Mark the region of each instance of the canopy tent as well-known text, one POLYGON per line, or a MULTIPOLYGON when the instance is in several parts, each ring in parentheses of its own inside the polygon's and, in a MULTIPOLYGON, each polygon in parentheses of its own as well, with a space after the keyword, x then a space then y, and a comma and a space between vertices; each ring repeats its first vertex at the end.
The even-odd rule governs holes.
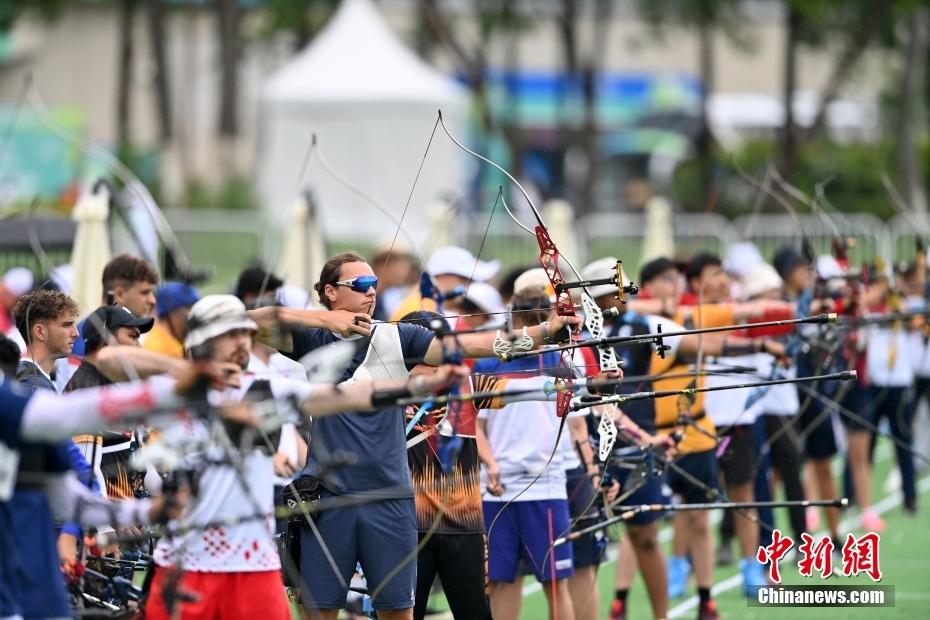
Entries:
MULTIPOLYGON (((283 225, 293 204, 295 185, 314 133, 326 159, 343 177, 376 197, 398 216, 403 212, 440 109, 451 132, 460 134, 465 92, 456 82, 429 66, 403 44, 385 22, 370 0, 344 0, 337 13, 314 41, 267 81, 262 92, 258 176, 263 205, 283 225)), ((322 228, 327 238, 375 241, 396 228, 383 214, 335 181, 312 160, 302 189, 311 188, 318 204, 322 228)), ((419 241, 425 241, 429 226, 428 207, 440 197, 462 193, 463 157, 439 127, 433 140, 404 221, 419 241)))

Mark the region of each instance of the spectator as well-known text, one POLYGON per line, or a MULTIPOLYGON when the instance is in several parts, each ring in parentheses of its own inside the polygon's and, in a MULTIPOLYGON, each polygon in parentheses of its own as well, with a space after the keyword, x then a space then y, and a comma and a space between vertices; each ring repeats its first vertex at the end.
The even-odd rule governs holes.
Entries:
POLYGON ((28 386, 31 392, 40 387, 58 392, 50 376, 55 360, 71 353, 73 345, 79 333, 75 325, 79 310, 76 303, 68 296, 55 291, 41 290, 20 297, 12 313, 18 330, 26 343, 27 347, 18 369, 18 380, 28 386))
POLYGON ((191 284, 176 282, 168 282, 159 288, 156 295, 157 301, 157 314, 156 321, 142 347, 147 350, 178 358, 183 357, 183 342, 187 333, 187 319, 191 308, 200 298, 198 292, 191 284))
POLYGON ((153 327, 154 319, 150 317, 146 318, 136 318, 126 307, 116 305, 101 307, 94 311, 84 323, 82 334, 85 345, 85 354, 78 369, 70 379, 64 391, 70 391, 112 383, 96 368, 97 356, 102 348, 110 344, 139 347, 141 334, 149 332, 153 327))
POLYGON ((258 265, 254 265, 242 271, 237 282, 234 295, 246 304, 260 297, 275 298, 277 291, 285 284, 282 280, 269 271, 258 265))
MULTIPOLYGON (((121 254, 110 261, 105 267, 102 275, 103 295, 101 301, 101 306, 107 305, 109 291, 114 294, 113 302, 128 309, 136 317, 155 317, 156 304, 155 289, 158 279, 158 275, 154 268, 143 259, 127 254, 121 254)), ((71 354, 82 357, 85 353, 83 340, 77 340, 71 354)), ((86 319, 77 324, 78 330, 82 332, 86 319)), ((63 386, 73 373, 69 373, 68 378, 64 380, 63 386)))

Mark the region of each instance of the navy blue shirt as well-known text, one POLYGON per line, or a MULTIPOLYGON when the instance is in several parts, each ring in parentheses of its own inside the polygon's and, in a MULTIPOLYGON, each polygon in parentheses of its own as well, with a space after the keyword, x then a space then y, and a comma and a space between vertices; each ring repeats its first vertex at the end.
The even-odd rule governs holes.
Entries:
MULTIPOLYGON (((614 346, 618 361, 623 360, 623 371, 626 376, 647 376, 655 353, 652 343, 630 345, 626 344, 614 346)), ((652 434, 656 433, 655 399, 648 399, 621 403, 619 405, 620 409, 645 432, 652 434)), ((632 312, 627 312, 612 321, 607 330, 608 337, 645 335, 651 333, 651 327, 648 320, 645 316, 632 312)), ((653 390, 652 381, 621 384, 617 389, 618 394, 628 394, 653 390)))
MULTIPOLYGON (((341 450, 355 455, 358 460, 354 465, 337 467, 334 471, 325 471, 322 480, 324 487, 336 494, 357 494, 386 499, 414 497, 407 455, 404 407, 390 407, 384 409, 360 412, 345 412, 315 419, 312 426, 309 456, 301 475, 319 477, 320 465, 333 450, 341 450)), ((422 362, 434 337, 433 332, 414 324, 398 324, 398 328, 405 364, 408 370, 422 362)), ((293 333, 293 350, 282 354, 297 360, 314 350, 341 340, 340 336, 326 330, 314 328, 293 333)), ((370 347, 370 339, 360 339, 360 347, 339 381, 350 379, 364 361, 370 347)))
MULTIPOLYGON (((28 475, 46 472, 61 472, 69 469, 68 454, 68 441, 52 446, 19 442, 21 457, 18 475, 25 479, 21 485, 18 479, 16 489, 9 502, 0 502, 0 530, 8 535, 0 536, 0 617, 20 614, 27 618, 68 617, 72 614, 61 577, 56 542, 56 529, 44 492, 28 475)), ((36 368, 36 377, 31 373, 19 382, 26 388, 13 388, 10 381, 4 381, 0 388, 0 407, 4 421, 1 425, 4 437, 15 429, 17 433, 27 403, 33 392, 49 381, 36 368)), ((20 371, 24 371, 31 362, 21 362, 20 371)))

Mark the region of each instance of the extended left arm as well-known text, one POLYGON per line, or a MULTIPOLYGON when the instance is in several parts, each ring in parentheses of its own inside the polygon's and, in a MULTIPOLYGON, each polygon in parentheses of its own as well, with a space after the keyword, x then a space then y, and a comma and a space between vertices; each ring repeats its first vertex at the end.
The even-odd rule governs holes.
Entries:
MULTIPOLYGON (((479 333, 463 334, 456 336, 458 342, 461 347, 463 358, 484 358, 497 356, 492 347, 497 335, 493 332, 483 332, 479 333)), ((583 318, 579 316, 566 317, 558 316, 551 321, 527 329, 527 335, 532 338, 535 346, 543 345, 549 337, 553 337, 561 331, 565 325, 575 326, 583 324, 583 318), (542 332, 545 325, 546 335, 542 332)), ((442 344, 440 338, 435 338, 430 345, 424 359, 425 364, 436 366, 442 362, 443 356, 442 344)))

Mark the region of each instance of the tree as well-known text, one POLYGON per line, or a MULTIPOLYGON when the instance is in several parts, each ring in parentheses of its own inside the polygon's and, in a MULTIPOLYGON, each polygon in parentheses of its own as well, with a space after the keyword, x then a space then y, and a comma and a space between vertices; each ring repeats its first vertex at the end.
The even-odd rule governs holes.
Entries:
MULTIPOLYGON (((474 111, 486 142, 494 135, 501 136, 506 141, 511 157, 511 171, 518 179, 521 173, 521 155, 523 148, 522 133, 512 117, 499 119, 493 117, 490 110, 489 91, 486 76, 488 65, 484 50, 497 30, 504 30, 512 38, 511 42, 515 45, 518 32, 532 26, 531 18, 520 11, 518 0, 474 0, 475 15, 478 23, 478 40, 469 46, 450 26, 447 17, 440 9, 436 0, 418 0, 423 22, 431 31, 430 35, 437 40, 450 57, 455 66, 465 77, 467 85, 473 96, 474 111)), ((479 188, 481 175, 485 173, 484 168, 479 168, 479 188)))
POLYGON ((557 18, 563 48, 564 66, 568 85, 566 95, 574 95, 576 87, 580 86, 583 102, 584 114, 581 129, 575 128, 571 119, 563 119, 560 129, 563 145, 568 149, 573 148, 584 155, 585 166, 584 179, 577 189, 576 207, 581 214, 598 211, 596 186, 600 167, 600 152, 598 146, 598 136, 599 130, 596 117, 597 77, 601 69, 601 63, 606 54, 607 34, 612 7, 610 0, 595 0, 593 8, 593 34, 590 51, 586 56, 581 53, 577 31, 580 14, 578 3, 573 0, 562 0, 562 9, 557 18))
POLYGON ((120 150, 127 148, 130 142, 130 116, 132 73, 133 43, 133 32, 135 9, 135 0, 121 0, 119 66, 117 97, 117 137, 120 150))
POLYGON ((743 21, 738 0, 693 0, 685 3, 675 0, 638 0, 638 6, 643 17, 651 27, 653 35, 660 40, 664 39, 665 29, 672 25, 686 29, 697 28, 699 37, 699 66, 701 82, 704 90, 701 109, 702 129, 696 141, 697 158, 700 163, 702 198, 706 203, 711 194, 711 151, 713 143, 708 124, 707 101, 715 86, 714 73, 715 61, 713 41, 716 31, 724 32, 731 42, 743 48, 750 48, 740 31, 743 21))
POLYGON ((851 77, 858 62, 869 45, 886 23, 896 0, 820 0, 813 2, 802 0, 787 0, 785 23, 786 38, 783 92, 786 115, 782 132, 780 166, 784 177, 790 181, 797 164, 797 149, 801 141, 808 142, 819 137, 823 132, 828 105, 837 98, 842 88, 851 77), (796 84, 797 51, 800 45, 822 49, 838 43, 842 50, 819 97, 820 108, 810 128, 802 134, 795 125, 792 102, 796 84))
POLYGON ((305 47, 325 25, 339 4, 339 0, 269 0, 265 6, 266 14, 262 35, 267 38, 283 32, 292 35, 294 53, 305 47))
POLYGON ((172 138, 173 132, 167 64, 165 46, 166 33, 164 7, 163 0, 147 0, 153 54, 156 70, 155 79, 158 122, 160 139, 165 142, 172 138))
POLYGON ((922 99, 920 95, 921 88, 925 86, 925 62, 930 44, 930 9, 925 6, 918 6, 908 12, 906 23, 907 29, 907 39, 904 51, 905 60, 901 83, 900 111, 896 129, 897 163, 903 196, 909 207, 919 214, 925 215, 927 211, 927 197, 919 167, 919 160, 915 139, 922 120, 920 112, 922 99))
POLYGON ((239 134, 238 113, 238 66, 241 48, 241 37, 240 33, 241 19, 241 11, 238 0, 216 0, 216 4, 219 30, 221 76, 220 93, 220 110, 219 133, 222 138, 234 138, 239 134))
POLYGON ((0 32, 10 32, 21 17, 27 14, 34 14, 47 21, 51 21, 57 18, 65 7, 69 4, 70 0, 1 0, 0 5, 0 32))
POLYGON ((818 113, 806 137, 807 141, 813 139, 823 130, 827 106, 836 99, 840 90, 851 77, 853 70, 867 48, 886 22, 895 4, 895 0, 871 0, 865 3, 860 0, 829 0, 820 4, 820 10, 825 11, 819 15, 828 19, 812 19, 816 14, 810 3, 793 0, 791 9, 796 10, 795 5, 804 6, 809 15, 807 21, 811 26, 807 29, 808 41, 822 41, 822 32, 829 34, 834 31, 845 38, 843 50, 819 99, 821 103, 818 113))

